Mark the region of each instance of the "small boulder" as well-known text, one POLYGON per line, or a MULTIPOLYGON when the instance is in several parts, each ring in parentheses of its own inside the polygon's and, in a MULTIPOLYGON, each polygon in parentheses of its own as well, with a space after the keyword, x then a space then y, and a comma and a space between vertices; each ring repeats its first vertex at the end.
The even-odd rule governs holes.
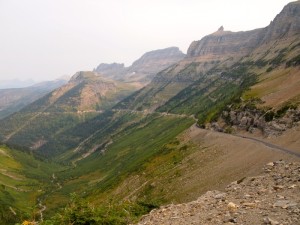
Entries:
POLYGON ((234 203, 233 202, 229 202, 227 206, 227 207, 230 212, 234 212, 237 211, 238 206, 234 203))

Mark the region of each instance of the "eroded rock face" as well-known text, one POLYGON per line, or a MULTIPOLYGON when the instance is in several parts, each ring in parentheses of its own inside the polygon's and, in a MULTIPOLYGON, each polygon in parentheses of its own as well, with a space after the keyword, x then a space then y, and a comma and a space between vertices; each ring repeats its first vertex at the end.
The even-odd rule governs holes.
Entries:
POLYGON ((275 18, 270 24, 269 26, 264 29, 262 33, 264 35, 263 39, 261 43, 265 43, 269 41, 275 40, 281 38, 283 38, 297 34, 299 35, 300 31, 300 2, 298 1, 294 1, 296 2, 292 2, 285 6, 281 12, 275 18))
POLYGON ((248 129, 252 126, 256 128, 263 129, 265 125, 265 120, 261 111, 257 110, 251 110, 239 111, 231 110, 228 114, 228 111, 226 114, 230 116, 227 116, 228 121, 229 119, 229 124, 234 125, 232 126, 237 126, 242 129, 248 129))
POLYGON ((169 47, 171 48, 162 49, 151 51, 146 53, 132 64, 132 65, 128 67, 124 67, 124 64, 113 63, 111 64, 100 64, 94 71, 102 74, 112 79, 118 80, 129 81, 135 81, 147 83, 159 72, 176 63, 184 58, 185 54, 180 51, 178 47, 169 47))
POLYGON ((114 63, 109 64, 105 63, 102 63, 93 71, 102 74, 103 74, 109 77, 114 76, 121 76, 125 69, 125 68, 124 64, 114 63))
POLYGON ((187 57, 204 57, 204 56, 212 58, 220 57, 225 58, 223 57, 238 56, 242 56, 250 53, 258 44, 260 40, 260 36, 262 29, 252 30, 254 31, 238 32, 224 31, 223 29, 219 29, 218 31, 210 35, 206 36, 199 41, 192 42, 187 52, 187 57))
POLYGON ((157 70, 161 70, 158 68, 154 68, 155 66, 158 67, 165 68, 165 66, 176 63, 177 62, 185 57, 185 54, 184 54, 180 51, 178 47, 172 47, 164 49, 151 51, 144 54, 142 57, 135 61, 129 69, 129 71, 133 71, 146 72, 153 70, 153 71, 157 70))
POLYGON ((232 183, 228 185, 224 192, 216 191, 209 191, 200 197, 195 201, 187 203, 174 205, 172 204, 153 210, 149 214, 142 218, 138 224, 143 225, 166 224, 166 225, 211 224, 243 224, 247 225, 258 224, 298 224, 300 220, 300 184, 299 179, 300 167, 300 163, 287 163, 283 161, 275 161, 267 164, 264 168, 264 174, 256 177, 248 177, 232 183))
MULTIPOLYGON (((262 132, 264 136, 268 137, 269 136, 277 136, 281 134, 286 130, 293 127, 293 126, 297 126, 300 119, 300 110, 294 109, 290 109, 280 118, 275 118, 270 121, 266 121, 265 116, 265 112, 257 109, 249 110, 251 109, 245 109, 243 110, 236 110, 224 111, 222 116, 226 122, 228 124, 240 130, 246 130, 252 133, 258 130, 262 132)), ((219 125, 210 126, 215 130, 220 131, 224 131, 224 127, 221 129, 219 125), (218 129, 214 128, 218 127, 218 129)))

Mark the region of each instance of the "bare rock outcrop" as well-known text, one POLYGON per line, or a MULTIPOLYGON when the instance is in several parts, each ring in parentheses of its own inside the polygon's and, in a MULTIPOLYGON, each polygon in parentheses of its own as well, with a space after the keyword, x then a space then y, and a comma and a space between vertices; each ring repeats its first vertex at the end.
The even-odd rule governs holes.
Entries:
MULTIPOLYGON (((248 131, 252 133, 259 131, 266 137, 271 136, 277 136, 282 134, 286 130, 299 125, 300 117, 300 109, 290 109, 282 116, 277 118, 275 117, 270 120, 268 120, 266 116, 268 112, 267 113, 263 111, 256 109, 245 109, 243 110, 236 110, 224 111, 222 116, 226 123, 233 127, 233 129, 240 130, 244 130, 248 131)), ((217 131, 224 131, 226 126, 222 128, 218 123, 214 123, 209 127, 217 131)))
POLYGON ((282 11, 277 15, 273 21, 271 21, 270 25, 263 30, 262 32, 264 37, 263 38, 261 42, 261 43, 265 43, 274 40, 289 37, 287 36, 299 35, 300 31, 300 1, 296 1, 290 3, 284 7, 282 11))

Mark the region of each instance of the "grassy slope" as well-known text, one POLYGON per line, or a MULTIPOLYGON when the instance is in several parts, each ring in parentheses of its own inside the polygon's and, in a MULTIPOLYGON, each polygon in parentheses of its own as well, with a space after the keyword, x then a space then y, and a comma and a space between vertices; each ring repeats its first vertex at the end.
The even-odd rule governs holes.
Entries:
POLYGON ((50 182, 52 174, 61 169, 57 164, 41 161, 26 153, 19 151, 10 149, 4 146, 0 146, 0 200, 1 204, 0 211, 0 224, 13 224, 21 218, 30 218, 34 217, 38 210, 37 206, 38 198, 42 196, 46 190, 52 187, 50 182), (15 211, 16 215, 13 215, 15 211))
POLYGON ((268 147, 253 141, 229 135, 200 129, 194 126, 178 137, 178 140, 169 142, 160 153, 156 155, 144 164, 141 170, 130 176, 121 183, 116 189, 111 192, 112 196, 133 200, 138 199, 148 202, 155 201, 166 204, 173 203, 184 202, 193 200, 208 190, 224 188, 227 184, 235 180, 238 180, 246 176, 251 176, 259 174, 263 165, 271 161, 282 159, 289 161, 300 160, 296 157, 292 156, 276 151, 273 151, 268 147))
MULTIPOLYGON (((82 81, 74 82, 72 81, 41 98, 21 110, 21 111, 10 116, 4 120, 0 120, 1 129, 0 132, 0 141, 4 142, 8 144, 28 149, 37 149, 43 154, 48 156, 56 154, 65 150, 58 149, 62 143, 52 143, 56 140, 60 138, 60 134, 75 127, 77 125, 99 114, 100 111, 108 109, 135 90, 132 85, 120 82, 107 81, 103 78, 87 72, 82 74, 87 77, 81 77, 82 81)), ((62 142, 66 140, 60 140, 62 142)))
MULTIPOLYGON (((277 159, 294 160, 298 159, 273 150, 263 145, 236 137, 206 131, 193 127, 177 140, 176 137, 180 132, 169 137, 162 137, 160 129, 169 126, 160 121, 156 124, 157 119, 152 118, 147 125, 140 124, 138 129, 133 125, 129 130, 125 129, 116 135, 114 141, 103 155, 94 154, 84 160, 72 171, 61 175, 66 178, 62 192, 56 192, 56 197, 60 196, 72 191, 78 191, 89 197, 91 201, 100 203, 104 200, 111 199, 129 199, 133 201, 143 201, 147 202, 156 201, 160 203, 182 202, 194 199, 207 190, 217 188, 223 188, 228 182, 258 173, 263 164, 277 159), (157 135, 152 131, 158 131, 157 135)), ((243 95, 243 99, 268 96, 267 94, 255 95, 253 90, 261 84, 267 84, 273 80, 277 81, 266 86, 273 91, 293 77, 297 80, 290 85, 298 85, 297 76, 299 69, 295 63, 291 66, 286 64, 297 57, 299 49, 292 45, 284 50, 280 50, 282 42, 277 49, 269 49, 271 45, 264 48, 231 67, 220 70, 216 67, 207 77, 203 76, 196 82, 174 96, 163 106, 157 111, 184 114, 193 114, 204 115, 210 120, 221 111, 220 110, 233 99, 240 97, 244 90, 253 84, 254 73, 259 77, 258 83, 243 95)), ((148 95, 145 104, 136 105, 132 102, 134 109, 146 109, 148 103, 151 108, 155 103, 148 95)), ((143 96, 138 93, 122 103, 137 97, 138 101, 143 100, 143 96)), ((282 100, 289 101, 295 97, 292 91, 292 96, 282 100)), ((290 89, 289 85, 281 89, 290 89)), ((163 117, 164 121, 168 117, 163 117)))
POLYGON ((166 104, 159 108, 157 111, 191 115, 193 113, 199 120, 200 125, 201 123, 208 122, 217 117, 224 107, 234 99, 238 98, 243 90, 247 88, 257 80, 255 74, 249 72, 249 66, 241 63, 237 63, 232 66, 233 67, 221 69, 215 68, 209 71, 206 75, 201 77, 195 82, 183 90, 166 102, 166 104))
POLYGON ((199 65, 199 63, 187 63, 183 61, 158 73, 154 78, 151 83, 138 91, 129 96, 122 101, 117 104, 114 108, 121 109, 141 110, 152 111, 161 105, 169 99, 175 95, 181 90, 185 88, 191 84, 196 80, 199 75, 198 73, 194 73, 196 69, 199 65))
MULTIPOLYGON (((63 182, 63 188, 52 194, 47 201, 50 210, 57 207, 57 202, 53 202, 52 199, 60 199, 60 205, 64 204, 63 199, 67 200, 69 193, 73 192, 77 192, 85 196, 93 196, 94 201, 97 198, 107 200, 112 197, 106 192, 115 187, 124 179, 129 175, 141 169, 146 161, 147 161, 159 152, 165 144, 172 140, 180 133, 195 122, 191 119, 171 116, 163 116, 156 114, 144 117, 137 123, 124 129, 114 137, 112 137, 112 143, 107 148, 105 152, 98 151, 79 162, 76 167, 71 170, 58 174, 58 176, 63 182)), ((128 114, 124 114, 123 116, 128 116, 128 114)))
MULTIPOLYGON (((75 113, 18 113, 13 116, 7 120, 2 121, 2 133, 7 135, 5 136, 10 138, 6 143, 29 149, 31 148, 34 149, 42 147, 53 139, 57 139, 60 135, 63 132, 74 127, 78 124, 93 117, 98 114, 92 113, 79 114, 75 113), (43 145, 39 146, 39 142, 45 142, 43 145)), ((41 153, 43 153, 46 155, 51 153, 46 151, 41 153)), ((53 148, 53 154, 55 154, 56 148, 53 148)))
POLYGON ((278 109, 288 102, 299 104, 300 100, 300 71, 299 67, 300 63, 300 43, 297 37, 291 37, 289 39, 274 43, 270 43, 262 48, 256 50, 247 60, 255 60, 263 63, 259 70, 254 71, 259 75, 259 80, 257 84, 253 86, 243 94, 243 99, 256 98, 262 99, 264 103, 258 107, 278 109))
MULTIPOLYGON (((193 126, 178 136, 174 133, 160 139, 164 145, 146 156, 138 153, 145 153, 153 147, 144 146, 143 152, 139 143, 145 143, 148 133, 152 128, 150 124, 120 139, 109 147, 106 154, 100 156, 94 155, 88 158, 71 171, 59 174, 65 180, 62 189, 50 195, 48 201, 56 204, 54 210, 58 202, 68 201, 68 193, 76 191, 82 196, 86 197, 97 206, 109 205, 113 201, 128 200, 132 202, 141 202, 154 205, 184 202, 193 200, 205 192, 212 189, 222 189, 230 182, 241 179, 246 176, 253 176, 259 174, 263 165, 271 161, 282 159, 289 161, 299 160, 298 158, 280 152, 274 151, 260 143, 226 134, 203 130, 193 126), (137 147, 140 149, 131 151, 137 147), (176 136, 178 138, 170 138, 176 136)), ((150 138, 149 146, 154 145, 150 138)), ((51 210, 54 205, 48 204, 51 210)), ((161 119, 156 122, 162 123, 161 119)), ((151 135, 158 135, 151 132, 151 135)))
POLYGON ((285 103, 289 101, 291 102, 300 103, 300 72, 299 68, 279 68, 268 73, 265 73, 260 76, 260 82, 256 85, 255 85, 248 91, 243 96, 245 99, 253 97, 260 98, 265 102, 260 107, 269 107, 277 109, 281 107, 285 103))

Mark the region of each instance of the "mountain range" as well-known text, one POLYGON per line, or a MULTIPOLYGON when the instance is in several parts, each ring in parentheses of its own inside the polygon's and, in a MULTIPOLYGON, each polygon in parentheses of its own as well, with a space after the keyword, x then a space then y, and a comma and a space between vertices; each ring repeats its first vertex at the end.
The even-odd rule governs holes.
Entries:
POLYGON ((13 113, 18 111, 27 105, 42 97, 44 95, 65 84, 66 84, 67 81, 62 79, 58 79, 58 80, 43 82, 27 87, 19 88, 0 89, 0 117, 1 119, 13 113))
POLYGON ((151 81, 154 76, 160 71, 183 59, 186 56, 179 49, 178 47, 168 47, 170 48, 156 50, 148 52, 141 56, 140 58, 133 62, 131 66, 126 67, 122 64, 115 63, 109 64, 101 63, 94 71, 104 75, 110 78, 117 80, 129 82, 139 82, 143 86, 151 81))
POLYGON ((26 214, 30 213, 18 199, 19 195, 26 199, 30 193, 37 198, 30 203, 40 208, 34 212, 40 222, 45 216, 50 224, 63 224, 71 220, 75 223, 83 218, 87 221, 94 219, 94 224, 126 224, 136 222, 140 216, 163 204, 180 203, 193 200, 208 190, 225 187, 229 182, 258 173, 262 165, 270 161, 281 159, 288 161, 299 160, 300 134, 299 130, 300 112, 300 0, 288 4, 267 27, 243 32, 226 31, 222 26, 215 32, 191 43, 185 56, 177 47, 147 52, 129 67, 117 63, 100 65, 92 71, 81 71, 72 76, 70 81, 29 104, 18 111, 0 120, 0 140, 3 144, 0 154, 8 166, 0 171, 2 212, 10 212, 0 218, 8 222, 16 211, 20 218, 29 218, 26 214), (67 208, 57 217, 52 217, 59 208, 67 206, 69 194, 73 192, 90 203, 86 204, 73 198, 67 208), (24 168, 30 168, 30 173, 23 175, 22 180, 31 179, 32 186, 15 179, 24 168), (39 167, 28 164, 33 154, 37 166, 41 162, 43 174, 36 175, 39 167), (14 161, 20 163, 19 170, 9 166, 14 161), (27 188, 26 193, 14 188, 27 188), (98 206, 99 212, 88 204, 98 206), (109 210, 115 207, 120 210, 109 210))

